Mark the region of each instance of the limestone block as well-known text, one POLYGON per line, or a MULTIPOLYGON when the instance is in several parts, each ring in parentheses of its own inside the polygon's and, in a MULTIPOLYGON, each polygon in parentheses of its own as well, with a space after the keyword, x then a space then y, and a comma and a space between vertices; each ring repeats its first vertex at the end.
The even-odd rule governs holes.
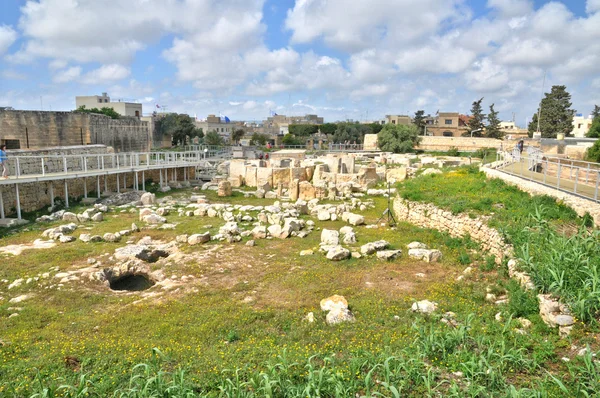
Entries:
POLYGON ((302 182, 303 181, 307 181, 308 179, 306 173, 306 169, 302 167, 293 167, 289 169, 290 171, 290 180, 297 179, 302 182))
POLYGON ((378 137, 377 134, 366 134, 363 139, 364 144, 363 145, 364 150, 369 150, 373 151, 378 149, 378 145, 377 140, 378 137))
POLYGON ((407 176, 407 172, 406 167, 399 167, 401 168, 388 169, 385 174, 386 182, 391 182, 389 181, 393 180, 397 182, 403 181, 405 180, 407 176))
POLYGON ((288 168, 272 168, 273 181, 273 185, 277 186, 280 182, 284 188, 288 188, 290 184, 291 180, 291 176, 290 172, 288 168))
POLYGON ((257 185, 261 187, 263 190, 262 185, 267 184, 271 187, 276 186, 273 182, 273 169, 270 167, 261 167, 257 168, 257 185))
POLYGON ((245 177, 246 171, 245 160, 241 159, 234 159, 230 161, 229 168, 229 177, 232 178, 245 177))
POLYGON ((315 192, 315 188, 310 182, 306 181, 301 181, 299 184, 299 190, 298 199, 306 201, 311 200, 316 198, 315 192))
POLYGON ((246 186, 251 187, 256 187, 257 185, 257 167, 251 166, 247 166, 245 175, 244 179, 246 186))
POLYGON ((356 159, 352 156, 343 156, 341 159, 341 163, 340 172, 344 174, 354 174, 355 160, 356 159))
MULTIPOLYGON (((289 192, 289 196, 291 201, 297 201, 299 197, 299 180, 295 179, 290 183, 289 192)), ((279 188, 283 185, 279 184, 279 188)))
POLYGON ((238 177, 230 177, 228 178, 228 182, 230 183, 232 188, 238 188, 242 186, 243 184, 243 177, 240 175, 236 176, 238 177))
POLYGON ((358 176, 358 181, 361 186, 365 187, 370 188, 376 185, 378 181, 379 177, 376 171, 376 167, 372 167, 362 166, 359 171, 358 176))

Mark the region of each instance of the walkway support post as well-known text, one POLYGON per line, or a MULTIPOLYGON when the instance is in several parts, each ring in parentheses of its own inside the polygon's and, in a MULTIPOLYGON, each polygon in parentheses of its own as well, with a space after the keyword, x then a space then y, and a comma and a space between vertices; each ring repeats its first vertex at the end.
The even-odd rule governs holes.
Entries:
POLYGON ((64 185, 65 203, 65 207, 68 208, 69 208, 69 204, 68 189, 68 184, 66 178, 64 181, 64 185))
POLYGON ((19 220, 21 220, 22 219, 21 214, 20 194, 19 191, 19 183, 15 184, 16 194, 17 213, 17 215, 19 220))
POLYGON ((3 195, 2 186, 0 186, 0 218, 3 219, 5 218, 4 206, 3 199, 3 195))

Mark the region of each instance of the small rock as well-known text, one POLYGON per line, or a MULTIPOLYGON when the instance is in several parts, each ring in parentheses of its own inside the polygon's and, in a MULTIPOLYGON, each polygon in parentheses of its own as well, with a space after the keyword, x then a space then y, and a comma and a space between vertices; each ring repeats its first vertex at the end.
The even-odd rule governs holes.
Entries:
POLYGON ((299 254, 301 256, 310 256, 314 254, 314 251, 310 249, 306 250, 302 250, 299 254))
POLYGON ((418 312, 426 314, 430 314, 434 312, 437 308, 437 303, 429 301, 430 300, 423 300, 413 303, 413 304, 411 308, 413 312, 418 312))
POLYGON ((389 261, 393 260, 401 256, 402 252, 401 250, 384 250, 376 252, 376 255, 378 259, 389 261))
POLYGON ((247 240, 246 246, 252 247, 256 245, 255 241, 253 240, 249 240, 248 242, 247 240))

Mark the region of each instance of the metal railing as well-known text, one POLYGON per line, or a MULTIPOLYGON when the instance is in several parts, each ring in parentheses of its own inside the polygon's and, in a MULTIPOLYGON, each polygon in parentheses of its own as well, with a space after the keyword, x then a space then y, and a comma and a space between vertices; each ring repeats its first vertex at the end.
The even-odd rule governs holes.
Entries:
POLYGON ((528 150, 523 153, 513 151, 509 152, 497 152, 497 170, 513 175, 568 193, 594 201, 599 203, 600 171, 600 164, 596 163, 548 156, 544 155, 539 149, 528 150))
POLYGON ((208 153, 195 151, 187 152, 141 152, 102 154, 60 155, 28 156, 9 156, 8 161, 9 173, 11 180, 25 178, 33 176, 68 175, 74 173, 84 173, 97 174, 97 172, 140 171, 146 169, 162 168, 184 166, 193 166, 210 157, 208 153))

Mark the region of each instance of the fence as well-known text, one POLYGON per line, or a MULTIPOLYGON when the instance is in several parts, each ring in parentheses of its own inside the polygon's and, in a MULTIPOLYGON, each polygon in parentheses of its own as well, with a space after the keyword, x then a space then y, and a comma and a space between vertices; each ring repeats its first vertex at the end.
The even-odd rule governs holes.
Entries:
POLYGON ((545 156, 537 148, 528 149, 522 153, 517 149, 510 152, 501 152, 497 153, 498 170, 565 192, 598 202, 599 202, 600 170, 600 164, 596 163, 545 156))

